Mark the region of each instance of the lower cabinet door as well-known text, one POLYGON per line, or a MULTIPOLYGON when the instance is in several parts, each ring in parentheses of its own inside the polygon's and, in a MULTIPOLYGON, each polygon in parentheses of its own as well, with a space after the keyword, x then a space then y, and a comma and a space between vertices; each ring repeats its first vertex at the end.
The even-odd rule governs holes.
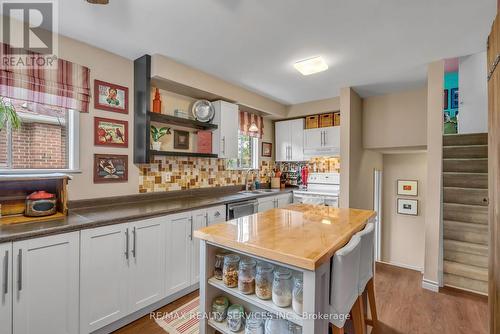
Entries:
POLYGON ((131 312, 136 311, 160 300, 166 296, 165 273, 165 224, 166 217, 158 217, 141 221, 130 223, 131 235, 131 240, 130 247, 131 251, 130 264, 130 298, 131 312))
POLYGON ((225 222, 226 220, 226 206, 224 205, 219 205, 221 206, 211 207, 207 209, 208 213, 208 225, 216 224, 218 223, 225 222))
POLYGON ((167 296, 190 286, 191 262, 192 235, 193 223, 192 217, 190 212, 186 213, 176 214, 167 217, 166 239, 167 249, 166 254, 167 292, 167 296))
POLYGON ((287 206, 292 203, 292 199, 293 195, 291 193, 289 194, 285 194, 276 196, 278 206, 276 207, 280 208, 283 208, 287 206))
MULTIPOLYGON (((191 285, 199 283, 200 263, 200 240, 193 237, 192 239, 191 246, 192 246, 191 251, 192 256, 191 259, 191 285)), ((202 210, 192 211, 193 227, 193 231, 208 226, 208 211, 206 209, 202 210)))
POLYGON ((13 243, 13 327, 13 334, 71 334, 78 333, 79 309, 79 232, 70 233, 21 241, 13 243))
POLYGON ((258 212, 262 212, 275 208, 275 197, 266 197, 262 199, 259 199, 258 202, 258 212))
POLYGON ((0 244, 0 292, 0 334, 12 334, 12 243, 8 243, 0 244))
POLYGON ((84 334, 92 332, 125 316, 129 313, 129 261, 131 256, 130 231, 129 224, 119 224, 81 231, 81 242, 80 311, 80 333, 84 334))

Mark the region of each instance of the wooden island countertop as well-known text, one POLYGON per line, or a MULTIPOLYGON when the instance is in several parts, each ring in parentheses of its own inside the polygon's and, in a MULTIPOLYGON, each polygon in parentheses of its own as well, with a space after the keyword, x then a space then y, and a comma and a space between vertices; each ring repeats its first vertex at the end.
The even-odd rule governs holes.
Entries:
POLYGON ((374 218, 376 213, 373 211, 353 209, 341 209, 323 206, 306 204, 294 204, 282 209, 274 209, 203 228, 194 232, 195 237, 217 245, 230 248, 260 257, 276 261, 307 270, 315 270, 330 259, 336 251, 345 245, 355 233, 363 229, 370 219, 374 218))

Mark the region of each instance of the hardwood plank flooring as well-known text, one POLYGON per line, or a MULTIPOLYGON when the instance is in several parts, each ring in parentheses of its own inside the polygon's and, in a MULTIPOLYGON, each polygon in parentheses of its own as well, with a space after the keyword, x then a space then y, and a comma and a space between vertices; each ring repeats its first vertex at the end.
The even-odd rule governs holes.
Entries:
MULTIPOLYGON (((486 298, 458 291, 447 289, 437 293, 421 289, 422 275, 418 272, 377 263, 377 269, 375 279, 375 289, 379 322, 379 330, 377 334, 471 334, 487 334, 488 303, 486 298)), ((148 315, 114 332, 118 334, 166 334, 148 315)), ((162 312, 170 312, 197 296, 198 292, 194 292, 158 310, 162 312)))

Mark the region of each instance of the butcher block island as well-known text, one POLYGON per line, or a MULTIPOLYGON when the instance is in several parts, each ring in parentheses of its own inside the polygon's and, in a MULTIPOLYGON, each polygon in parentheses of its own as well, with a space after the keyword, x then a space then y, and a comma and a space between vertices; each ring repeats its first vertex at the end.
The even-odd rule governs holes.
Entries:
POLYGON ((277 327, 284 326, 302 328, 302 333, 313 334, 328 333, 328 319, 323 316, 329 314, 330 261, 335 252, 349 242, 352 236, 363 229, 376 216, 374 211, 351 209, 343 209, 305 204, 294 204, 282 209, 274 209, 204 228, 194 232, 194 236, 200 240, 200 307, 202 314, 211 315, 200 320, 200 333, 233 333, 238 327, 238 313, 242 311, 247 315, 270 317, 274 319, 270 324, 277 327), (238 305, 222 316, 226 320, 216 319, 220 312, 225 312, 227 305, 238 305))

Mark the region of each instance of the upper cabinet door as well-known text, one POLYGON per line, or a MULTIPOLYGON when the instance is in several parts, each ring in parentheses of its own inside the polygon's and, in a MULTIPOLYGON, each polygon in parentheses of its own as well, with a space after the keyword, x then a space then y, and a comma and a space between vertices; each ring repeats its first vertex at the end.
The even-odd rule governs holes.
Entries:
POLYGON ((290 149, 291 145, 290 130, 290 125, 289 121, 281 121, 275 123, 275 133, 276 161, 290 161, 290 149))
POLYGON ((290 155, 289 160, 294 161, 304 161, 304 119, 290 120, 290 129, 291 133, 290 134, 291 142, 290 155))
POLYGON ((78 333, 79 315, 79 232, 26 240, 13 243, 13 260, 14 264, 13 277, 14 286, 13 299, 13 334, 71 334, 78 333))
POLYGON ((130 223, 130 288, 129 286, 130 295, 131 313, 160 300, 166 296, 166 289, 165 282, 166 278, 165 269, 165 237, 166 217, 158 217, 130 223))
POLYGON ((12 333, 12 243, 8 243, 0 244, 0 290, 0 333, 4 334, 8 334, 12 333))
MULTIPOLYGON (((195 284, 199 282, 200 260, 200 240, 192 237, 192 247, 191 276, 191 284, 195 284)), ((208 211, 205 209, 201 210, 197 210, 192 212, 193 224, 192 232, 198 229, 204 228, 204 227, 208 226, 208 211)))
POLYGON ((193 220, 190 212, 175 214, 167 217, 168 219, 166 231, 166 239, 167 249, 166 254, 167 290, 167 296, 190 286, 191 262, 191 256, 192 233, 191 234, 193 220))
POLYGON ((239 120, 239 109, 238 105, 222 101, 216 101, 212 103, 215 109, 215 116, 213 122, 218 125, 218 129, 213 132, 213 138, 212 143, 213 149, 213 153, 218 154, 220 158, 238 158, 238 142, 239 120))
POLYGON ((305 151, 310 150, 314 150, 322 148, 323 142, 323 134, 324 128, 316 128, 314 129, 308 129, 304 130, 304 149, 305 151))
POLYGON ((128 303, 129 297, 129 261, 131 256, 130 233, 129 224, 118 224, 81 231, 81 262, 80 289, 81 293, 80 304, 80 333, 90 333, 127 315, 129 311, 128 303))
POLYGON ((328 149, 329 152, 334 153, 339 153, 340 151, 340 126, 333 126, 335 127, 330 127, 324 128, 324 147, 328 149))

